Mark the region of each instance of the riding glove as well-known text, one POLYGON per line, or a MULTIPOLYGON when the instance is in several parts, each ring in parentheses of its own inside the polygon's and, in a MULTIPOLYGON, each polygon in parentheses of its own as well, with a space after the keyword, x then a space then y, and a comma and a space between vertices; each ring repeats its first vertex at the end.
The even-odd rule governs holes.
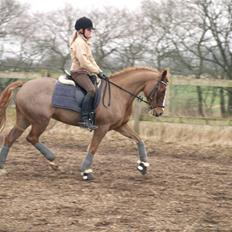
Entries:
POLYGON ((101 71, 98 75, 99 78, 104 80, 108 80, 108 77, 102 72, 101 71))

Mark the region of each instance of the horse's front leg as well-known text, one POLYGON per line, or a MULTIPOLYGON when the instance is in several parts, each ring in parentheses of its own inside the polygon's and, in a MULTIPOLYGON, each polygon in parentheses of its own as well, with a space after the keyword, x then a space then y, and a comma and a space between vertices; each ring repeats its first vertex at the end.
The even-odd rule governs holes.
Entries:
POLYGON ((147 161, 147 154, 146 149, 144 143, 137 133, 130 128, 126 123, 125 125, 121 126, 121 127, 116 129, 116 131, 125 136, 135 141, 137 145, 138 149, 139 158, 137 168, 139 172, 143 175, 144 175, 147 173, 147 169, 149 165, 149 164, 147 161))
POLYGON ((92 169, 91 168, 94 156, 100 143, 107 132, 108 131, 108 127, 104 126, 98 128, 94 131, 93 136, 87 150, 87 154, 80 167, 80 169, 83 180, 91 180, 94 178, 92 169))

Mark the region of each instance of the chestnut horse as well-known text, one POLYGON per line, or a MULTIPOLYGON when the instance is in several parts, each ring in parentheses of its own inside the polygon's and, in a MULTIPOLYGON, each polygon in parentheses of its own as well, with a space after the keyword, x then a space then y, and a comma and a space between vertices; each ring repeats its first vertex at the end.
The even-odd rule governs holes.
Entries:
MULTIPOLYGON (((96 123, 98 127, 94 132, 90 143, 87 150, 87 154, 80 167, 81 175, 84 180, 91 180, 93 177, 91 166, 93 161, 93 158, 101 141, 108 131, 114 130, 131 139, 137 143, 139 159, 137 168, 142 174, 146 174, 149 164, 147 160, 147 153, 142 139, 127 125, 132 112, 132 105, 133 101, 140 92, 143 92, 151 109, 154 116, 159 116, 163 114, 166 91, 166 87, 168 82, 167 71, 159 71, 155 69, 145 68, 140 68, 128 68, 112 75, 109 79, 109 83, 111 87, 111 92, 107 87, 106 94, 102 94, 100 103, 96 110, 96 123), (103 103, 103 96, 105 101, 111 100, 111 105, 106 107, 103 103)), ((9 150, 12 145, 21 134, 31 125, 31 129, 27 139, 33 146, 41 152, 51 165, 56 165, 53 161, 55 158, 54 154, 43 144, 39 142, 39 138, 49 124, 49 120, 52 118, 70 125, 79 126, 80 118, 80 114, 71 110, 52 107, 51 103, 52 97, 56 82, 56 79, 48 78, 34 79, 24 83, 19 81, 11 84, 7 87, 1 95, 2 102, 0 115, 2 115, 0 125, 5 115, 6 108, 13 89, 21 87, 16 96, 16 124, 5 138, 4 145, 0 153, 0 168, 3 169, 9 150)))

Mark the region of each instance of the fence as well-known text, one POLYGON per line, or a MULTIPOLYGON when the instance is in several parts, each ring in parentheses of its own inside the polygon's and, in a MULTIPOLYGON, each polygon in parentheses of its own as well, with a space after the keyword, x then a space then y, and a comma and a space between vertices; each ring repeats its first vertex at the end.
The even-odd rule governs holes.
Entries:
MULTIPOLYGON (((172 76, 169 83, 168 88, 168 92, 166 102, 167 108, 163 117, 157 118, 155 120, 163 122, 189 123, 198 124, 228 125, 232 126, 232 121, 230 117, 225 119, 220 116, 219 107, 219 102, 218 95, 215 89, 220 88, 232 88, 232 80, 206 79, 195 79, 191 77, 176 76, 172 76), (204 101, 205 105, 209 104, 205 117, 202 117, 197 114, 197 105, 196 86, 201 86, 205 97, 204 101), (209 97, 211 91, 214 91, 214 99, 209 97)), ((4 88, 6 84, 17 79, 25 79, 25 80, 37 78, 44 76, 45 72, 41 73, 29 72, 0 72, 0 88, 4 88)), ((140 119, 147 120, 154 120, 153 118, 148 116, 142 113, 143 112, 141 104, 136 103, 135 112, 135 121, 139 121, 140 119)))
MULTIPOLYGON (((225 89, 232 88, 232 80, 206 79, 196 79, 192 77, 172 76, 170 79, 168 87, 168 92, 166 102, 166 106, 165 112, 163 116, 155 119, 156 121, 161 122, 179 123, 198 124, 217 125, 222 126, 232 126, 232 117, 223 118, 221 117, 220 108, 219 89, 221 88, 225 89), (198 103, 196 87, 200 86, 202 91, 205 114, 203 118, 198 112, 198 103)), ((138 131, 139 126, 137 125, 140 120, 154 120, 152 116, 148 116, 148 114, 144 113, 144 108, 140 103, 136 103, 136 109, 134 115, 135 124, 134 125, 135 129, 138 131), (137 114, 140 113, 140 116, 137 114)))
POLYGON ((171 79, 168 91, 168 115, 177 117, 179 116, 181 120, 181 116, 189 116, 189 120, 194 116, 200 120, 203 120, 207 122, 212 121, 222 121, 220 109, 221 105, 220 92, 221 89, 226 90, 224 94, 225 101, 229 101, 228 100, 227 92, 229 88, 232 88, 232 80, 207 79, 196 79, 189 77, 175 76, 171 78, 171 79), (198 107, 199 105, 196 86, 197 87, 201 86, 200 90, 202 97, 202 102, 204 109, 204 114, 207 118, 199 117, 198 107), (183 110, 179 110, 180 107, 183 110))

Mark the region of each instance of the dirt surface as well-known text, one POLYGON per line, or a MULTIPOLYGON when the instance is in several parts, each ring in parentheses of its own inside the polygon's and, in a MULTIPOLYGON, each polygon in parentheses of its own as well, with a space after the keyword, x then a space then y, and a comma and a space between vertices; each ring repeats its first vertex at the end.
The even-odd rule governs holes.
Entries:
POLYGON ((79 170, 79 166, 84 157, 91 133, 77 128, 73 132, 68 127, 61 129, 56 127, 44 134, 41 139, 56 155, 56 162, 63 170, 55 171, 50 168, 48 162, 27 142, 24 135, 15 143, 10 152, 6 166, 7 174, 0 176, 0 232, 62 232, 66 231, 71 232, 103 231, 119 232, 184 231, 232 231, 232 147, 212 146, 183 145, 171 143, 164 143, 160 141, 145 140, 149 154, 150 167, 147 176, 141 176, 136 169, 137 154, 136 147, 132 142, 115 133, 109 133, 103 141, 96 155, 93 166, 95 177, 93 182, 82 182, 79 170))

